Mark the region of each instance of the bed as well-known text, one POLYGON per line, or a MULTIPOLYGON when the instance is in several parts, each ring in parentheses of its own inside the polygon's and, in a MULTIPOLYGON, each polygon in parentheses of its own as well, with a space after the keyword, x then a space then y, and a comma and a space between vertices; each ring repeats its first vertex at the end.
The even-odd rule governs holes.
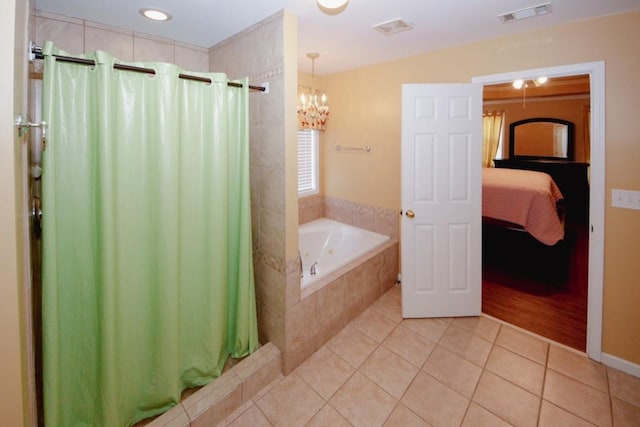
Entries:
POLYGON ((485 223, 526 231, 538 241, 548 246, 552 246, 564 239, 564 220, 561 205, 563 195, 550 175, 542 172, 516 169, 483 168, 482 195, 482 216, 485 223))

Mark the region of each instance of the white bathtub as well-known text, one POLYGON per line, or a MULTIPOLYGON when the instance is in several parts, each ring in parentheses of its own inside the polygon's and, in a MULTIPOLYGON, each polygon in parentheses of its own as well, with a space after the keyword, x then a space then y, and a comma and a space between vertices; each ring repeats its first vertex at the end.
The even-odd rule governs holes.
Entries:
POLYGON ((333 274, 353 263, 369 253, 374 253, 376 249, 381 247, 390 240, 389 236, 383 235, 325 218, 321 218, 299 226, 299 246, 303 267, 303 276, 301 280, 301 296, 303 297, 315 291, 330 281, 333 274), (316 275, 310 275, 311 267, 316 262, 316 275))

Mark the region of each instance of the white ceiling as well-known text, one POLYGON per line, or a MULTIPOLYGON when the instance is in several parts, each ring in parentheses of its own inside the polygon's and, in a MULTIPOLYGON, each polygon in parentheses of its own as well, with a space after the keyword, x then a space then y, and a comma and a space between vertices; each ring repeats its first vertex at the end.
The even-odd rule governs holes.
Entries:
POLYGON ((319 75, 334 73, 424 52, 508 34, 633 10, 640 10, 640 0, 351 0, 344 12, 333 16, 323 13, 316 5, 314 0, 35 0, 36 10, 80 18, 168 38, 208 48, 282 9, 286 9, 298 17, 298 62, 300 70, 310 72, 311 62, 306 56, 306 52, 319 52, 321 57, 315 61, 315 72, 319 75), (552 1, 552 12, 547 15, 504 24, 497 18, 500 14, 543 3, 552 1), (399 17, 414 26, 413 30, 388 36, 375 31, 371 26, 399 17), (174 19, 167 22, 154 22, 142 17, 137 11, 144 7, 155 7, 171 13, 174 19))

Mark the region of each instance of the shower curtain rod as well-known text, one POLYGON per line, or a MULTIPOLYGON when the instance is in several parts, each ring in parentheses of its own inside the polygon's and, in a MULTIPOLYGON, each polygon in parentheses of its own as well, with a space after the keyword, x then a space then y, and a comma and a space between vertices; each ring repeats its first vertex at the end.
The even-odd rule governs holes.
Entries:
MULTIPOLYGON (((61 61, 92 66, 96 65, 95 61, 88 59, 59 55, 53 55, 56 59, 61 61)), ((139 67, 128 65, 115 63, 113 66, 114 69, 138 72, 155 75, 155 70, 149 68, 139 67)), ((211 79, 207 78, 180 73, 179 78, 187 80, 197 81, 211 84, 211 79)), ((32 45, 31 52, 36 59, 44 59, 41 46, 32 45)), ((265 92, 267 87, 260 86, 248 85, 250 90, 265 92)), ((241 88, 244 84, 232 82, 227 82, 228 86, 237 87, 241 88)))

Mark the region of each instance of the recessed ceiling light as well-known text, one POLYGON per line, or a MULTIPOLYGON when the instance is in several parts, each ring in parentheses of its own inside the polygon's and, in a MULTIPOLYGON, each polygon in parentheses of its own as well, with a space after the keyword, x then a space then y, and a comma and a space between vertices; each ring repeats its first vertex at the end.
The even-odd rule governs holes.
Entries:
POLYGON ((537 16, 545 15, 551 13, 551 2, 546 3, 533 6, 502 14, 498 16, 503 23, 507 23, 522 19, 529 18, 537 16))
POLYGON ((139 10, 140 14, 150 19, 158 21, 167 21, 172 19, 172 17, 169 13, 156 9, 155 9, 144 8, 139 10))
POLYGON ((317 5, 320 10, 327 14, 332 15, 336 15, 340 13, 345 10, 348 4, 348 0, 316 0, 317 5))
POLYGON ((323 7, 330 9, 336 9, 341 7, 345 5, 348 1, 349 0, 317 0, 318 5, 319 4, 323 7))

